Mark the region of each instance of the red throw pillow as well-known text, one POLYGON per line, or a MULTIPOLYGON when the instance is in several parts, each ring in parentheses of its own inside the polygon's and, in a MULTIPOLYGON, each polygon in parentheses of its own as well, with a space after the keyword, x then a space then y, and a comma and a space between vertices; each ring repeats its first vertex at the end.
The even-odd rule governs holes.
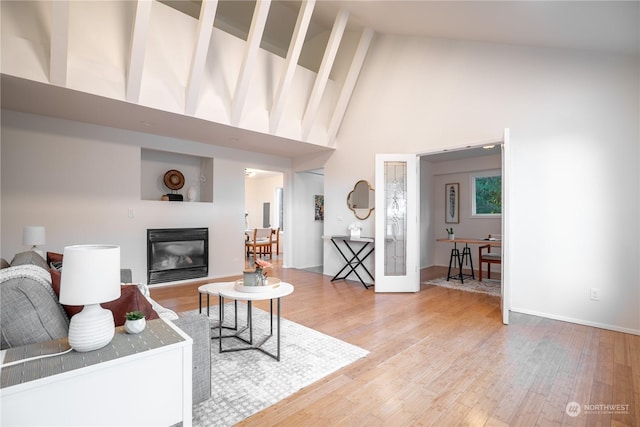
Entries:
POLYGON ((46 257, 47 265, 51 265, 52 262, 62 262, 63 260, 63 254, 51 252, 46 252, 46 257))
MULTIPOLYGON (((135 284, 127 285, 122 284, 121 287, 121 296, 116 300, 100 304, 103 308, 111 310, 114 316, 115 326, 122 326, 125 322, 125 313, 138 310, 144 312, 146 320, 150 320, 159 318, 158 314, 153 309, 150 302, 142 294, 135 284)), ((61 273, 55 269, 50 269, 52 281, 52 288, 59 298, 61 273)), ((62 305, 69 318, 81 311, 84 306, 62 305)))

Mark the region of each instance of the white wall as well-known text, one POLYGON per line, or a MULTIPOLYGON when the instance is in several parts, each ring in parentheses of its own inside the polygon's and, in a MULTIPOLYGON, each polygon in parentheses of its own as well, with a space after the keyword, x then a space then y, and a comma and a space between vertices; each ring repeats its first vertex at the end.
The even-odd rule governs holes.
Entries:
POLYGON ((27 249, 22 243, 22 229, 24 225, 45 225, 47 236, 44 251, 61 252, 66 245, 89 243, 108 243, 121 245, 122 266, 132 268, 134 281, 146 282, 146 228, 208 227, 210 235, 209 277, 222 277, 240 274, 244 267, 244 169, 248 165, 287 172, 291 160, 187 141, 2 110, 1 157, 2 162, 1 175, 1 256, 10 261, 14 254, 27 249), (141 167, 140 146, 214 158, 213 203, 187 203, 141 200, 141 167), (134 218, 128 218, 129 209, 134 209, 134 218))
POLYGON ((307 268, 321 266, 323 259, 323 236, 324 221, 315 221, 314 195, 324 195, 324 177, 315 173, 302 172, 294 174, 292 219, 293 233, 287 228, 286 233, 295 248, 290 253, 292 262, 291 266, 297 268, 307 268))
MULTIPOLYGON (((511 128, 511 172, 512 196, 508 203, 510 222, 512 306, 514 310, 636 333, 640 332, 640 272, 636 266, 640 257, 639 211, 640 187, 639 164, 640 70, 638 58, 574 51, 378 35, 371 47, 338 137, 337 150, 325 166, 326 210, 325 235, 344 230, 344 199, 355 180, 373 177, 373 153, 423 153, 502 139, 503 128, 511 128), (600 288, 602 301, 589 301, 589 289, 600 288)), ((326 242, 325 247, 325 274, 334 274, 341 265, 326 242)))

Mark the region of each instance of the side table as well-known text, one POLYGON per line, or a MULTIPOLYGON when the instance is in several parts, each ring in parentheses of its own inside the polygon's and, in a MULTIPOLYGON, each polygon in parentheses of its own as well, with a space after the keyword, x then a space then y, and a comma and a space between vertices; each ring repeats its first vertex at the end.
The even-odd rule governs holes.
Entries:
MULTIPOLYGON (((118 327, 111 343, 102 349, 83 353, 74 352, 25 362, 0 369, 0 425, 87 425, 118 426, 145 425, 171 425, 181 422, 184 427, 192 426, 192 339, 173 324, 160 319, 148 321, 144 331, 136 335, 127 334, 122 327, 118 327), (140 391, 129 399, 128 390, 140 391)), ((60 352, 69 348, 67 338, 8 349, 0 352, 0 360, 4 363, 40 355, 60 352)))
POLYGON ((228 288, 223 288, 219 290, 219 314, 221 320, 223 318, 224 308, 224 298, 232 299, 237 302, 239 300, 247 302, 247 327, 233 335, 227 336, 222 336, 222 322, 219 322, 219 349, 220 353, 236 351, 251 350, 253 349, 258 350, 279 361, 280 359, 280 343, 281 327, 280 322, 281 302, 281 298, 291 294, 294 290, 293 285, 281 281, 278 286, 265 292, 244 292, 238 291, 232 286, 228 288), (270 333, 258 342, 254 344, 253 334, 252 301, 270 300, 270 333), (262 345, 273 336, 273 301, 277 300, 277 352, 274 354, 262 348, 262 345), (223 338, 236 338, 249 345, 243 347, 227 348, 223 348, 223 338), (248 328, 249 333, 249 338, 247 339, 239 335, 248 328))
MULTIPOLYGON (((208 318, 210 315, 210 296, 214 296, 219 297, 220 290, 227 289, 232 289, 235 283, 236 282, 220 282, 216 283, 211 283, 203 285, 198 288, 199 296, 199 313, 202 314, 202 296, 206 294, 206 314, 208 318)), ((224 326, 224 309, 221 318, 216 322, 219 324, 213 323, 212 329, 219 329, 221 325, 222 328, 236 331, 236 334, 240 333, 246 329, 246 327, 238 332, 238 303, 236 299, 234 302, 234 322, 233 326, 224 326)), ((222 335, 212 336, 211 339, 219 339, 222 335)))

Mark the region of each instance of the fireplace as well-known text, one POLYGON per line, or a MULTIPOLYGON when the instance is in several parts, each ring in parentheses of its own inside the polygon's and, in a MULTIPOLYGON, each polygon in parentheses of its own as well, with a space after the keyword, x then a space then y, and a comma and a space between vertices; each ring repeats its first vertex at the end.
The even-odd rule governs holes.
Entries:
POLYGON ((208 228, 181 228, 179 229, 147 229, 147 249, 148 283, 151 284, 183 280, 195 278, 208 277, 208 228))

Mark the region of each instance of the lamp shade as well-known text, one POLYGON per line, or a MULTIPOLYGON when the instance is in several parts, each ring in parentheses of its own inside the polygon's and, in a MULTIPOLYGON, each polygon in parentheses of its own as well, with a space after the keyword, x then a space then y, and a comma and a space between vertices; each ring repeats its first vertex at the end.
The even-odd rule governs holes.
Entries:
POLYGON ((23 231, 23 244, 29 246, 42 245, 46 243, 45 232, 45 226, 24 226, 23 231))
POLYGON ((61 277, 59 300, 61 304, 70 305, 80 305, 97 304, 114 300, 120 297, 120 247, 108 245, 76 245, 64 247, 63 260, 63 271, 61 277))

